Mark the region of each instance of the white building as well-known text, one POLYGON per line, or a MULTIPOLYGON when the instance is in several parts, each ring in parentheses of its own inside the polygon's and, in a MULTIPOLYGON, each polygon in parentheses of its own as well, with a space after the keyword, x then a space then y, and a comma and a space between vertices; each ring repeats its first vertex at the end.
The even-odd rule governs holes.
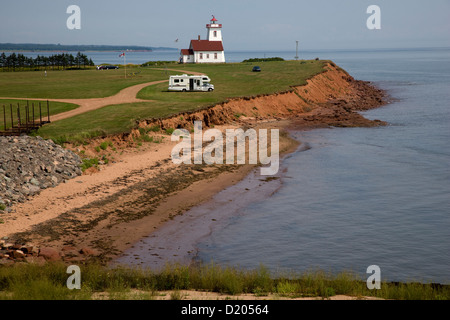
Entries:
POLYGON ((213 16, 211 23, 206 25, 207 31, 207 40, 201 40, 199 35, 197 40, 191 40, 189 49, 182 49, 180 53, 180 63, 225 63, 225 58, 222 40, 222 24, 217 23, 218 20, 213 16))

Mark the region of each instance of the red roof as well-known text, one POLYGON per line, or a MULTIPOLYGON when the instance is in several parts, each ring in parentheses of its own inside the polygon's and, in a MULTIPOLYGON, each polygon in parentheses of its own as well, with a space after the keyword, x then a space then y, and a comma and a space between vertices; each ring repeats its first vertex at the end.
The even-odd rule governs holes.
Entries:
POLYGON ((212 21, 218 21, 213 15, 213 19, 210 20, 212 21))
POLYGON ((184 55, 193 55, 194 53, 192 49, 181 49, 181 54, 184 55))
POLYGON ((222 41, 218 41, 200 40, 191 40, 190 48, 194 51, 224 51, 222 41))

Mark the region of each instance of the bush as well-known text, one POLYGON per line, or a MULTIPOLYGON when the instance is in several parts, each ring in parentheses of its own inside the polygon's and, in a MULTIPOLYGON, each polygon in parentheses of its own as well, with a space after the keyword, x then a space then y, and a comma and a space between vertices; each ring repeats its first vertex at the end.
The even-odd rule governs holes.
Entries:
POLYGON ((167 134, 171 135, 175 130, 174 128, 168 128, 165 130, 167 134))
POLYGON ((279 57, 273 57, 269 58, 254 58, 243 60, 244 64, 246 62, 261 62, 278 61, 286 61, 283 58, 279 57))
POLYGON ((102 142, 100 145, 100 147, 102 150, 106 150, 108 147, 108 146, 112 147, 113 145, 114 144, 110 141, 104 141, 106 142, 102 142))
POLYGON ((89 168, 95 166, 93 167, 97 167, 99 162, 99 160, 96 156, 95 158, 87 158, 82 160, 81 169, 83 171, 84 171, 89 168))
POLYGON ((149 128, 149 133, 150 131, 153 132, 159 132, 161 129, 159 125, 155 125, 149 128))
POLYGON ((177 61, 149 61, 142 64, 140 65, 143 67, 154 66, 158 66, 172 64, 177 64, 177 61))

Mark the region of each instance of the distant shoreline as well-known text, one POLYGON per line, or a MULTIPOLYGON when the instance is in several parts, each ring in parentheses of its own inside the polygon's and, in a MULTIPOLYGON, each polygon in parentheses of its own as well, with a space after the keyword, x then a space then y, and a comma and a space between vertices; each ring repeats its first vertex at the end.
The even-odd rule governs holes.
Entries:
MULTIPOLYGON (((76 51, 85 52, 122 52, 125 50, 1 50, 0 48, 0 51, 5 52, 47 52, 51 53, 56 52, 78 52, 76 51)), ((155 50, 126 50, 126 52, 152 52, 155 50)))
POLYGON ((79 52, 124 52, 141 52, 164 51, 174 51, 178 50, 177 48, 165 47, 152 47, 129 45, 72 45, 48 44, 18 43, 20 44, 6 43, 0 43, 0 51, 9 52, 79 52))

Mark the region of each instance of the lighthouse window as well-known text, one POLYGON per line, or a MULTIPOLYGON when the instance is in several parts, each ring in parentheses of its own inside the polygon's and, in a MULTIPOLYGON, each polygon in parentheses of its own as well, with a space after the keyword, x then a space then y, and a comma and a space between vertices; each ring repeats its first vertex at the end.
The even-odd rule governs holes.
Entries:
POLYGON ((214 33, 214 37, 217 37, 217 31, 214 31, 213 35, 214 33))

